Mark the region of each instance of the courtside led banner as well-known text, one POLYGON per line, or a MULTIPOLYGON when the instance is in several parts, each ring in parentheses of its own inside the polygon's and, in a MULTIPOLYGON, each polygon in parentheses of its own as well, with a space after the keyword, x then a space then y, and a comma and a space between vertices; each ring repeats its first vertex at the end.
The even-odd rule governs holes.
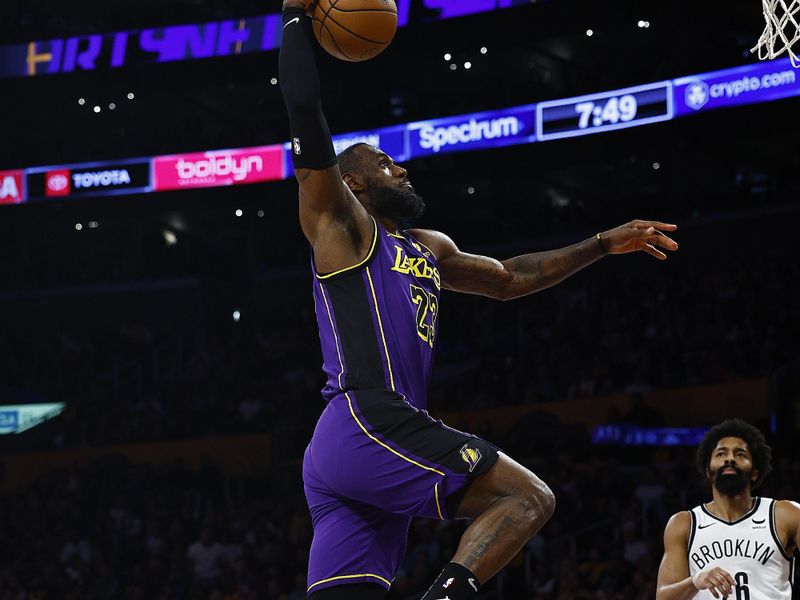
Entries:
POLYGON ((57 416, 65 409, 65 403, 43 403, 41 404, 0 405, 0 435, 5 434, 17 434, 32 428, 44 422, 57 416))
MULTIPOLYGON (((403 162, 410 158, 407 150, 406 135, 406 125, 396 126, 369 131, 353 132, 345 134, 332 136, 335 151, 337 155, 350 146, 360 143, 365 143, 375 147, 390 155, 397 162, 403 162)), ((294 175, 294 171, 292 159, 292 147, 289 142, 283 145, 284 153, 284 177, 288 178, 294 175)))
MULTIPOLYGON (((664 121, 720 108, 778 100, 800 95, 800 81, 787 58, 610 91, 496 110, 402 124, 389 127, 334 135, 333 140, 337 153, 356 143, 368 143, 391 155, 397 162, 455 152, 479 150, 593 134, 664 121)), ((215 151, 88 164, 30 168, 23 171, 0 171, 0 204, 20 203, 26 200, 57 199, 79 196, 117 194, 224 186, 284 179, 293 176, 290 143, 269 146, 215 151)))
POLYGON ((136 193, 152 191, 150 174, 151 168, 151 159, 135 159, 110 163, 96 163, 92 164, 32 169, 27 171, 27 188, 29 200, 56 199, 83 196, 100 196, 136 193))
POLYGON ((278 180, 284 177, 283 160, 283 147, 278 145, 245 149, 215 151, 209 152, 158 157, 153 160, 154 190, 159 191, 222 186, 278 180))
POLYGON ((680 78, 673 80, 676 110, 676 117, 698 112, 739 105, 765 102, 800 95, 800 78, 797 70, 791 67, 789 59, 777 60, 680 78))
MULTIPOLYGON (((269 51, 279 47, 282 30, 280 13, 201 24, 189 24, 122 32, 87 35, 5 46, 0 46, 0 77, 31 76, 122 67, 135 64, 167 62, 246 54, 269 51)), ((530 0, 397 0, 399 27, 414 22, 428 22, 530 4, 530 0)))
POLYGON ((24 178, 24 172, 19 170, 13 171, 0 171, 0 204, 18 204, 26 200, 23 184, 24 178))
POLYGON ((408 157, 413 158, 454 151, 463 151, 504 146, 531 142, 535 141, 535 104, 498 111, 471 114, 413 123, 408 125, 408 157))
POLYGON ((708 427, 689 428, 643 427, 632 425, 603 425, 592 428, 592 443, 597 444, 602 444, 624 446, 697 446, 708 431, 708 427))

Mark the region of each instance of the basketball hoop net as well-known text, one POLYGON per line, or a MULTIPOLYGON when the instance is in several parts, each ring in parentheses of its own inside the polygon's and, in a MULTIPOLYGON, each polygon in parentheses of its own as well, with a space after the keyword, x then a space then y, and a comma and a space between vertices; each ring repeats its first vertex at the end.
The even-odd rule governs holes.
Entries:
POLYGON ((758 52, 759 60, 773 59, 787 51, 792 64, 796 68, 800 68, 800 58, 792 51, 792 47, 800 38, 800 13, 800 0, 762 0, 763 12, 766 22, 765 28, 756 46, 750 52, 758 52))

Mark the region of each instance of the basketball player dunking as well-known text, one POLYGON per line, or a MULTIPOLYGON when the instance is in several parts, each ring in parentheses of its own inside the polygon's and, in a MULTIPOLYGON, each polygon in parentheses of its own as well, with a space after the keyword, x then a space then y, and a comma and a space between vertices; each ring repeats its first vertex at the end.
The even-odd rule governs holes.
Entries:
POLYGON ((280 83, 288 111, 299 196, 300 224, 313 249, 314 297, 327 383, 322 393, 326 403, 304 457, 303 480, 314 528, 308 571, 308 593, 316 600, 384 598, 403 556, 410 522, 414 516, 436 519, 472 519, 454 556, 423 599, 463 600, 472 596, 512 558, 552 515, 556 501, 544 481, 482 439, 450 428, 428 416, 426 397, 433 359, 441 288, 502 299, 517 298, 552 286, 605 255, 643 251, 661 259, 667 258, 657 247, 675 251, 677 244, 658 230, 675 230, 675 225, 637 220, 566 248, 499 261, 461 252, 447 235, 429 230, 399 230, 401 221, 420 216, 425 205, 408 180, 407 171, 378 149, 361 143, 336 156, 321 106, 314 37, 306 13, 313 3, 307 0, 284 0, 284 30, 279 62, 280 83))
POLYGON ((673 515, 666 527, 664 535, 665 550, 658 576, 657 600, 687 600, 693 598, 724 598, 734 593, 736 600, 790 600, 792 596, 793 554, 797 549, 800 538, 800 504, 752 496, 751 491, 759 485, 771 470, 771 449, 758 429, 739 419, 729 419, 712 428, 703 439, 697 451, 697 465, 701 472, 712 484, 713 501, 673 515))

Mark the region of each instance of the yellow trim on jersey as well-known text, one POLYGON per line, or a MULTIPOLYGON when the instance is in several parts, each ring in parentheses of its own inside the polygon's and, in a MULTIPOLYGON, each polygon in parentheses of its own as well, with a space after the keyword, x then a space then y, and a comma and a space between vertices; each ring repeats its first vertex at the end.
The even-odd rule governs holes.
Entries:
POLYGON ((379 440, 371 434, 369 432, 364 426, 355 414, 352 403, 352 400, 348 392, 344 392, 348 402, 350 411, 352 416, 361 429, 369 438, 394 454, 410 463, 415 465, 425 470, 436 473, 444 477, 444 473, 438 470, 421 464, 405 456, 379 440))
POLYGON ((439 499, 438 486, 439 482, 437 482, 434 487, 436 505, 439 518, 442 520, 444 520, 441 509, 439 499))
POLYGON ((387 231, 387 235, 388 235, 395 238, 404 240, 406 239, 403 235, 399 234, 395 234, 387 231))
POLYGON ((356 264, 325 275, 320 275, 315 271, 316 279, 323 280, 328 279, 332 277, 361 267, 371 259, 377 246, 378 232, 378 225, 374 218, 370 216, 373 220, 374 228, 374 233, 371 247, 367 255, 363 260, 356 264))
POLYGON ((329 318, 335 342, 335 346, 337 351, 337 355, 340 363, 340 372, 337 378, 340 390, 344 390, 341 379, 344 371, 343 363, 339 349, 339 342, 332 316, 326 296, 324 286, 320 285, 320 289, 329 318))
POLYGON ((388 580, 378 575, 370 573, 361 573, 363 574, 358 574, 338 576, 333 577, 318 581, 314 583, 307 588, 307 592, 313 588, 321 584, 336 580, 349 579, 365 577, 372 577, 377 579, 383 582, 391 587, 391 582, 388 580))
POLYGON ((390 383, 392 391, 396 391, 394 382, 393 375, 389 353, 385 338, 379 307, 374 287, 369 268, 368 266, 366 270, 373 298, 382 341, 384 348, 387 360, 388 369, 390 377, 390 383))

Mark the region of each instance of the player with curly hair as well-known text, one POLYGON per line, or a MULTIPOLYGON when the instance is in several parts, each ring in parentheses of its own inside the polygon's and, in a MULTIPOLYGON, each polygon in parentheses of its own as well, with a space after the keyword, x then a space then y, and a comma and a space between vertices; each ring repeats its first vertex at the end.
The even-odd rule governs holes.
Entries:
POLYGON ((728 419, 710 429, 698 447, 696 458, 700 474, 711 482, 713 501, 678 513, 669 520, 664 533, 664 554, 658 574, 657 600, 680 600, 727 597, 733 593, 737 600, 787 600, 791 599, 794 570, 793 555, 800 539, 800 505, 794 502, 753 496, 751 492, 760 485, 771 470, 772 451, 761 431, 747 422, 737 419, 728 419))

